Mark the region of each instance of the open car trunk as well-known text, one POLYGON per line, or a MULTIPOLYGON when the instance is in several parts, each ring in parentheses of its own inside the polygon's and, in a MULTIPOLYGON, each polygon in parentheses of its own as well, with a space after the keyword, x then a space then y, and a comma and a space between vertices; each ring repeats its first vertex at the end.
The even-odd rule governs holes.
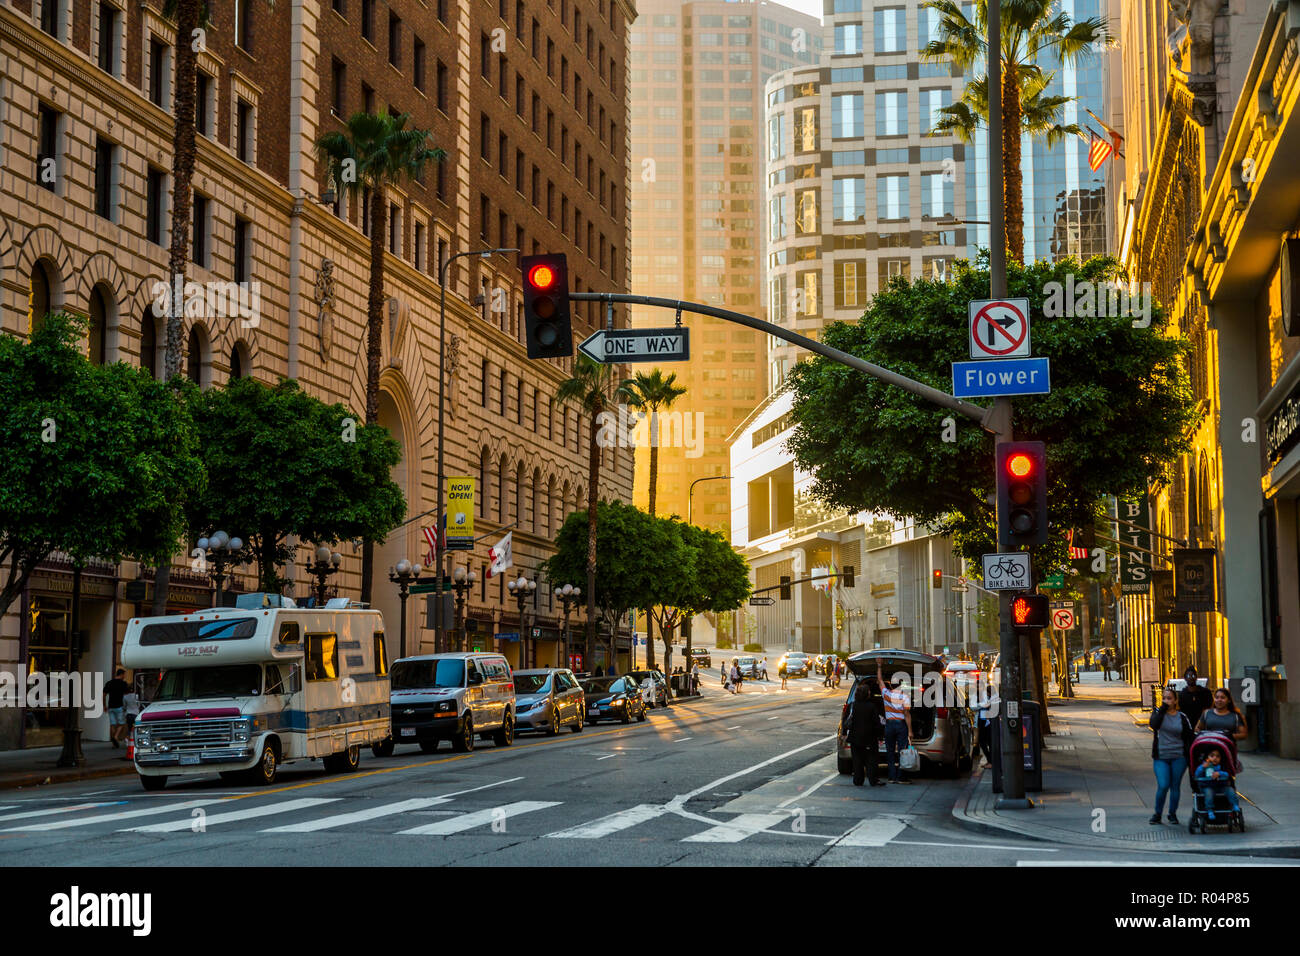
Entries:
MULTIPOLYGON (((925 653, 900 649, 882 648, 859 652, 850 656, 847 661, 850 670, 858 679, 876 676, 878 660, 882 672, 886 679, 899 672, 905 673, 914 688, 923 689, 925 676, 932 673, 938 673, 942 681, 943 659, 925 653)), ((921 705, 914 697, 911 712, 913 740, 918 742, 925 741, 934 736, 936 716, 934 707, 921 705)))

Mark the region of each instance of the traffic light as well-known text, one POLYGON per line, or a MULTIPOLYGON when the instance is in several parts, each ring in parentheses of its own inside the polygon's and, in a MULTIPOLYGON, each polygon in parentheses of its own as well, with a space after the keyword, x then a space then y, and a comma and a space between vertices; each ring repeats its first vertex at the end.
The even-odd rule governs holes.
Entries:
POLYGON ((789 576, 784 575, 780 577, 780 600, 792 600, 791 584, 793 579, 789 576))
POLYGON ((996 445, 997 520, 999 545, 1004 540, 1013 547, 1024 545, 1041 545, 1047 542, 1047 510, 1045 445, 1040 442, 1007 442, 996 445))
POLYGON ((562 254, 543 254, 521 257, 523 276, 523 302, 527 352, 528 358, 551 358, 572 356, 573 350, 566 255, 562 254))
POLYGON ((942 584, 943 574, 942 569, 934 569, 932 573, 932 587, 935 589, 942 589, 942 584))
POLYGON ((841 583, 844 588, 853 588, 855 581, 855 569, 853 565, 845 565, 841 571, 841 583))
POLYGON ((1013 626, 1018 628, 1033 629, 1039 629, 1047 627, 1049 623, 1049 598, 1045 595, 1036 595, 1020 594, 1014 598, 1011 605, 1013 626))

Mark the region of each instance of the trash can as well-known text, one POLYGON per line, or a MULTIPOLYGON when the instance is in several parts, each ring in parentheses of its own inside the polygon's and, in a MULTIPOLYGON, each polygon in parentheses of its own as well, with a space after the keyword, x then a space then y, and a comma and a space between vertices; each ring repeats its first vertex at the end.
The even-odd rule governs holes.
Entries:
MULTIPOLYGON (((1040 711, 1040 703, 1033 701, 1022 701, 1020 721, 1024 751, 1024 786, 1026 792, 1041 792, 1043 788, 1042 781, 1042 741, 1040 711)), ((1004 714, 991 720, 992 740, 993 773, 992 788, 994 793, 1003 793, 1001 766, 1001 724, 1004 714)))
POLYGON ((671 674, 669 677, 669 685, 673 695, 679 697, 684 695, 682 680, 683 675, 677 674, 671 674))

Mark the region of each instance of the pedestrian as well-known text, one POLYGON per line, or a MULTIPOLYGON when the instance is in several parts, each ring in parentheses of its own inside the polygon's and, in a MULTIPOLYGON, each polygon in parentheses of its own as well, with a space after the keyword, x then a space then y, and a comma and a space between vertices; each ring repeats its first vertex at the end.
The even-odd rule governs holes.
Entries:
POLYGON ((1110 673, 1110 660, 1108 652, 1103 651, 1098 659, 1103 672, 1103 680, 1107 682, 1111 680, 1110 673))
POLYGON ((1204 731, 1215 731, 1227 734, 1237 740, 1243 740, 1248 734, 1247 724, 1244 717, 1238 709, 1228 688, 1220 687, 1213 692, 1213 704, 1211 709, 1202 712, 1195 727, 1197 733, 1204 731))
POLYGON ((740 693, 743 685, 743 675, 739 667, 738 660, 733 658, 731 672, 731 679, 734 690, 733 693, 740 693))
POLYGON ((1197 725, 1202 714, 1213 707, 1213 700, 1212 695, 1208 688, 1200 684, 1195 665, 1189 665, 1184 674, 1185 686, 1179 695, 1179 706, 1193 726, 1197 725))
POLYGON ((851 752, 853 780, 854 786, 863 786, 865 776, 872 788, 881 784, 878 778, 878 745, 883 714, 882 699, 873 678, 862 678, 855 684, 843 728, 844 736, 851 752))
POLYGON ((597 665, 594 672, 594 677, 600 677, 604 676, 603 670, 601 666, 597 665))
POLYGON ((767 665, 767 660, 765 654, 760 663, 759 673, 761 673, 764 680, 768 680, 767 665))
POLYGON ((1169 799, 1168 822, 1178 824, 1177 811, 1180 802, 1181 780, 1187 769, 1187 753, 1195 735, 1191 724, 1178 705, 1178 695, 1169 687, 1163 690, 1163 703, 1152 711, 1148 724, 1155 733, 1152 745, 1153 768, 1157 783, 1154 812, 1149 821, 1150 825, 1159 824, 1167 795, 1169 799))
POLYGON ((697 695, 698 691, 700 676, 700 670, 698 661, 695 661, 692 666, 690 684, 690 692, 691 696, 697 695))
POLYGON ((835 687, 838 689, 847 670, 847 665, 845 661, 837 657, 836 662, 836 670, 835 687))
POLYGON ((124 702, 125 695, 130 691, 130 687, 123 678, 125 673, 124 669, 119 667, 115 670, 113 679, 105 684, 103 690, 110 722, 110 739, 114 748, 119 748, 121 740, 125 733, 126 725, 124 702))
POLYGON ((978 733, 978 745, 988 766, 993 765, 992 750, 994 727, 991 721, 999 715, 1000 699, 997 689, 990 684, 981 692, 982 702, 978 711, 977 723, 978 733))
POLYGON ((730 668, 724 659, 720 664, 721 683, 724 689, 730 689, 730 668))
POLYGON ((906 784, 911 782, 902 777, 900 759, 902 747, 910 745, 912 730, 909 695, 895 682, 889 682, 884 679, 881 662, 877 660, 877 680, 882 688, 885 722, 884 737, 890 782, 906 784))
POLYGON ((1210 822, 1216 821, 1215 805, 1219 795, 1227 795, 1233 813, 1241 813, 1238 796, 1232 784, 1229 772, 1221 766, 1222 755, 1218 749, 1211 749, 1207 753, 1203 762, 1195 771, 1195 778, 1205 790, 1207 813, 1210 822))

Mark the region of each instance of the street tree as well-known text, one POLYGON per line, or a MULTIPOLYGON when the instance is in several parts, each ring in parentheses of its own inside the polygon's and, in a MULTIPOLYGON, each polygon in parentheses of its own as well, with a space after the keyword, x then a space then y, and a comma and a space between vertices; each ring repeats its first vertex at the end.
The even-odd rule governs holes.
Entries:
MULTIPOLYGON (((678 398, 686 393, 687 387, 676 385, 676 373, 666 375, 657 367, 650 372, 638 372, 634 377, 630 386, 634 396, 629 405, 649 415, 649 443, 648 514, 653 517, 656 512, 659 442, 659 412, 670 408, 678 398)), ((654 654, 652 616, 646 608, 648 668, 654 669, 654 654)))
POLYGON ((578 405, 590 418, 590 438, 588 480, 588 533, 586 570, 587 592, 586 641, 589 648, 594 643, 596 630, 595 582, 597 557, 598 490, 601 459, 601 417, 604 412, 634 398, 628 379, 620 379, 615 365, 595 362, 581 353, 575 359, 571 377, 560 383, 556 394, 557 400, 578 405))
POLYGON ((287 541, 289 536, 329 543, 361 537, 380 541, 404 519, 406 507, 401 490, 389 475, 400 460, 400 444, 381 425, 359 425, 345 405, 325 403, 303 392, 296 381, 285 379, 272 387, 249 377, 203 392, 196 405, 195 414, 209 476, 208 489, 189 512, 189 531, 203 536, 221 528, 243 531, 257 566, 259 589, 277 593, 287 582, 280 569, 295 553, 287 541))
MULTIPOLYGON (((1075 98, 1047 93, 1055 73, 1042 68, 1045 62, 1071 66, 1111 42, 1104 16, 1075 21, 1060 8, 1059 0, 1000 0, 1001 22, 1002 144, 1006 238, 1010 259, 1024 262, 1023 178, 1021 168, 1021 134, 1044 138, 1049 147, 1069 136, 1080 135, 1080 126, 1059 123, 1064 106, 1075 98)), ((989 102, 988 75, 973 73, 987 62, 988 0, 975 0, 972 21, 959 0, 932 0, 924 6, 939 13, 937 36, 920 51, 924 60, 950 62, 970 78, 959 101, 938 110, 943 116, 931 132, 935 134, 953 134, 970 144, 979 126, 988 124, 989 102)))
MULTIPOLYGON (((1051 394, 1014 398, 1015 438, 1046 442, 1050 541, 1033 555, 1035 568, 1053 568, 1066 562, 1065 531, 1092 523, 1104 496, 1142 494, 1185 449, 1194 407, 1183 360, 1189 346, 1168 327, 1160 304, 1148 301, 1148 314, 1137 321, 1130 315, 1100 314, 1077 298, 1062 315, 1046 316, 1043 302, 1064 287, 1091 288, 1122 277, 1114 260, 1094 257, 1083 264, 1071 259, 1028 266, 1008 263, 1008 296, 1029 298, 1034 354, 1051 359, 1051 394)), ((955 548, 970 561, 997 549, 991 495, 994 490, 991 439, 981 428, 906 392, 821 357, 799 364, 790 377, 796 427, 788 443, 798 467, 813 473, 812 494, 835 508, 905 517, 952 536, 955 548)), ((876 295, 859 322, 832 324, 824 333, 826 343, 948 392, 952 386, 950 361, 968 355, 968 301, 986 297, 990 278, 983 258, 976 267, 959 260, 948 281, 896 280, 876 295)))
MULTIPOLYGON (((682 526, 686 548, 694 554, 693 572, 690 576, 686 593, 679 598, 681 612, 685 618, 707 612, 721 614, 740 608, 751 593, 748 563, 731 545, 721 533, 690 524, 682 526)), ((692 648, 691 629, 687 626, 685 653, 688 667, 692 648)))
POLYGON ((129 557, 148 562, 169 560, 184 529, 185 507, 203 490, 206 472, 184 387, 178 400, 173 390, 128 364, 94 365, 82 353, 85 319, 58 312, 35 324, 29 341, 0 335, 0 448, 0 565, 8 568, 0 584, 0 616, 6 612, 23 589, 34 567, 58 549, 79 563, 93 556, 116 562, 129 557))
MULTIPOLYGON (((326 180, 355 198, 364 197, 369 208, 369 272, 367 316, 366 424, 377 424, 379 414, 379 390, 385 305, 384 283, 388 204, 387 191, 421 179, 429 167, 445 158, 445 150, 431 145, 431 133, 426 130, 406 129, 410 114, 357 112, 348 119, 345 130, 325 133, 316 143, 316 157, 326 171, 326 180)), ((368 536, 363 539, 361 602, 371 601, 374 564, 374 540, 368 536)))

